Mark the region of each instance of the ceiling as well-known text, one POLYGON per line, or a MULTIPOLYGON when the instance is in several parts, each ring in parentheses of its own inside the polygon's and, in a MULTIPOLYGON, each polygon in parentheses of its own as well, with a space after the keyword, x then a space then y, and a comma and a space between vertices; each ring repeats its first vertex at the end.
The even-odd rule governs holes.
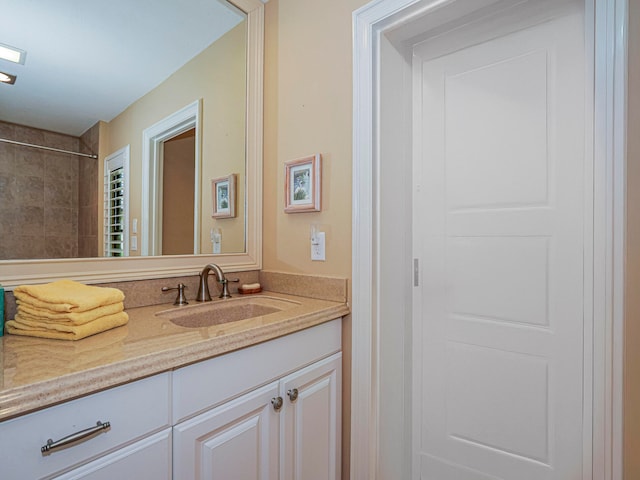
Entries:
POLYGON ((100 120, 110 121, 136 100, 158 85, 214 41, 245 18, 239 10, 219 0, 4 0, 0 5, 0 42, 26 51, 26 60, 23 66, 0 59, 0 71, 18 76, 15 85, 0 84, 0 120, 78 136, 100 120))

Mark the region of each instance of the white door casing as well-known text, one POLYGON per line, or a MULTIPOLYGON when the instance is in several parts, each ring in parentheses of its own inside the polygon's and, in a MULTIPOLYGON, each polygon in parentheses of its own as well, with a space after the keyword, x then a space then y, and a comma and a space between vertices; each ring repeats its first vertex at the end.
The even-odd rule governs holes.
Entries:
MULTIPOLYGON (((430 41, 414 46, 414 189, 413 212, 414 257, 422 262, 420 283, 414 290, 413 375, 414 478, 471 480, 498 479, 536 480, 582 478, 583 401, 583 376, 591 376, 590 365, 583 366, 583 359, 592 357, 591 346, 583 354, 583 328, 592 322, 584 315, 583 287, 583 243, 585 207, 592 199, 585 199, 584 179, 589 168, 585 155, 584 22, 581 6, 554 19, 485 41, 436 57, 430 41)), ((585 258, 584 269, 591 270, 591 258, 585 258)))
MULTIPOLYGON (((585 256, 593 259, 593 269, 585 272, 585 282, 594 284, 587 313, 593 311, 594 325, 584 331, 584 344, 592 346, 593 376, 584 379, 584 406, 593 416, 583 421, 587 432, 592 427, 593 433, 583 439, 584 466, 582 478, 621 479, 622 385, 622 305, 623 253, 626 43, 627 0, 598 0, 585 2, 586 73, 585 78, 588 110, 584 113, 594 126, 592 140, 585 145, 585 154, 593 156, 593 176, 584 180, 593 196, 593 218, 585 218, 585 230, 593 229, 593 236, 584 239, 585 256)), ((370 3, 354 13, 354 116, 353 329, 351 479, 375 479, 380 456, 378 424, 381 392, 385 392, 385 385, 380 383, 380 323, 386 321, 378 313, 389 309, 387 300, 394 301, 393 297, 379 290, 382 283, 376 272, 384 271, 392 260, 379 248, 386 235, 379 204, 381 183, 376 180, 380 172, 380 144, 384 143, 386 132, 380 129, 380 103, 390 91, 380 89, 379 73, 386 60, 381 54, 381 39, 392 32, 414 29, 417 18, 437 19, 450 6, 454 12, 448 19, 455 18, 455 8, 462 5, 458 16, 464 15, 465 1, 378 0, 370 3)), ((390 184, 391 178, 385 177, 385 187, 397 189, 411 187, 399 181, 390 184)), ((411 278, 398 279, 398 291, 411 286, 411 278)))
POLYGON ((164 142, 191 129, 195 129, 194 223, 194 254, 200 254, 201 177, 202 173, 202 160, 201 156, 202 146, 202 128, 201 124, 202 112, 202 99, 198 99, 149 127, 143 131, 142 150, 142 168, 141 255, 160 255, 162 251, 162 210, 163 160, 164 142))

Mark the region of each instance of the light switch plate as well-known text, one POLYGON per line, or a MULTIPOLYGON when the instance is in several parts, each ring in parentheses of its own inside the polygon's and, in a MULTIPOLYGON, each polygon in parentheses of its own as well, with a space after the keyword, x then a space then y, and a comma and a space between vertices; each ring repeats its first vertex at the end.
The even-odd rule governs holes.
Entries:
POLYGON ((133 235, 130 239, 130 250, 133 251, 137 251, 137 236, 133 235))
POLYGON ((317 232, 315 236, 315 241, 312 241, 311 246, 311 261, 326 261, 325 254, 325 232, 317 232))

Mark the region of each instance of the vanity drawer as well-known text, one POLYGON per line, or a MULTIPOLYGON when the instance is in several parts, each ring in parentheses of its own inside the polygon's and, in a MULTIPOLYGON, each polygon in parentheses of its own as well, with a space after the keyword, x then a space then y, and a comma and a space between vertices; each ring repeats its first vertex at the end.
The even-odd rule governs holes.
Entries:
POLYGON ((43 478, 88 462, 104 454, 171 425, 169 401, 170 395, 170 373, 164 373, 68 402, 0 423, 0 475, 3 480, 17 480, 43 478), (110 427, 71 445, 45 453, 41 453, 41 447, 47 444, 48 438, 56 441, 76 432, 95 426, 98 421, 110 423, 110 427))

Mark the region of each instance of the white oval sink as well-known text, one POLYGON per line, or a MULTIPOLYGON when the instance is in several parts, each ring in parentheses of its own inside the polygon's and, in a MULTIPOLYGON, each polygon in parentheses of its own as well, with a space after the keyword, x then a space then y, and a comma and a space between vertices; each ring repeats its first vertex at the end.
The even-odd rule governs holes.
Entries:
POLYGON ((242 297, 188 305, 158 312, 154 315, 167 319, 176 325, 189 328, 197 328, 208 327, 263 316, 298 306, 300 303, 293 301, 278 298, 263 296, 242 297))

